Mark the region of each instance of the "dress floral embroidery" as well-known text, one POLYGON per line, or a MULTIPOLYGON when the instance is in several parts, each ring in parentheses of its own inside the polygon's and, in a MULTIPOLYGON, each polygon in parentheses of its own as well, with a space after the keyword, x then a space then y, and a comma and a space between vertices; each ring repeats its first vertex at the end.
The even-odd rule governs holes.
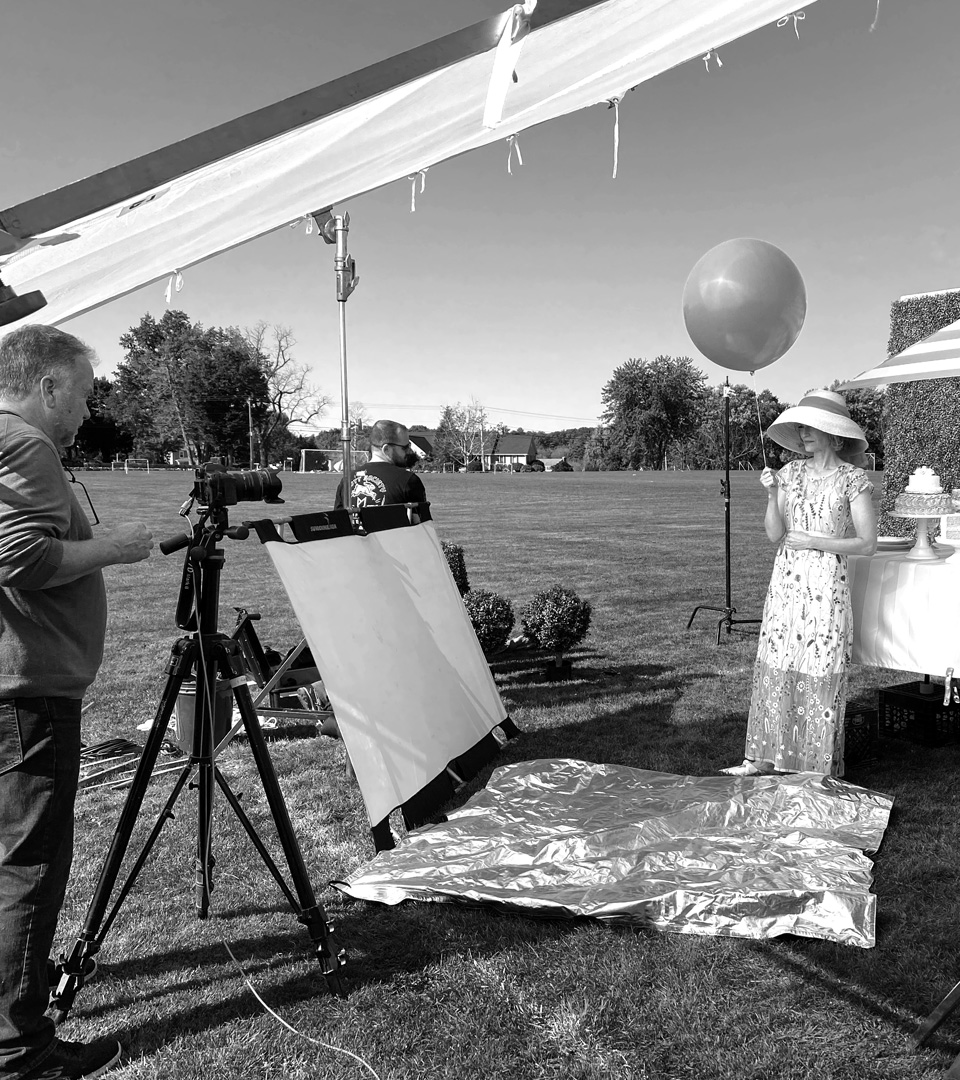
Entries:
MULTIPOLYGON (((757 761, 772 761, 777 769, 843 775, 843 736, 846 689, 846 670, 852 650, 853 623, 846 557, 830 552, 788 549, 781 541, 764 606, 747 729, 745 757, 757 761)), ((820 478, 808 469, 806 459, 789 462, 778 473, 778 481, 784 493, 787 529, 834 537, 853 535, 850 503, 860 492, 872 493, 873 485, 862 470, 845 463, 820 478)))

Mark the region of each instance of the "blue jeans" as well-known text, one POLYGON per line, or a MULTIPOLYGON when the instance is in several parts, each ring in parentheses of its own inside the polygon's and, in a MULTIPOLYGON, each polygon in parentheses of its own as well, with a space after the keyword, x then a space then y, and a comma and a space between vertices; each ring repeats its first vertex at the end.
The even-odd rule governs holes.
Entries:
POLYGON ((79 782, 81 699, 51 698, 0 699, 0 1076, 14 1076, 39 1064, 52 1048, 55 1024, 45 1015, 49 994, 47 965, 66 888, 73 852, 75 799, 79 782))

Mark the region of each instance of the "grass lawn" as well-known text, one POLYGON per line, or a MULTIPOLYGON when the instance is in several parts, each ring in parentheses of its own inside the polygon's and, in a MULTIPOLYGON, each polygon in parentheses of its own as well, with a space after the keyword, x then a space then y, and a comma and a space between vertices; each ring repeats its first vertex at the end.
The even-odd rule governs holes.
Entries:
MULTIPOLYGON (((194 916, 195 797, 185 793, 104 943, 99 978, 80 992, 63 1032, 68 1039, 116 1032, 129 1054, 117 1077, 353 1078, 373 1075, 364 1065, 316 1041, 362 1056, 382 1080, 529 1078, 675 1080, 926 1078, 940 1076, 960 1047, 960 1015, 946 1023, 927 1050, 913 1052, 908 1037, 960 975, 960 931, 952 924, 960 888, 959 746, 932 750, 901 741, 882 741, 877 764, 847 771, 849 780, 894 796, 894 815, 876 862, 877 946, 873 951, 794 937, 764 942, 665 934, 588 922, 528 918, 457 906, 408 903, 392 908, 348 900, 326 885, 371 858, 373 851, 358 791, 346 777, 341 743, 319 738, 276 738, 269 745, 314 886, 349 955, 346 999, 327 997, 307 936, 222 799, 215 822, 212 918, 194 916), (239 958, 262 999, 301 1034, 293 1034, 269 1015, 245 984, 224 945, 239 958)), ((723 605, 723 508, 718 473, 441 475, 425 477, 440 537, 463 545, 471 585, 499 592, 517 607, 554 581, 571 587, 594 604, 593 629, 574 657, 575 679, 564 684, 542 682, 539 662, 516 653, 492 665, 506 708, 525 734, 506 746, 496 764, 547 757, 572 757, 684 774, 710 774, 741 759, 756 627, 745 626, 716 644, 717 613, 703 612, 685 627, 696 604, 723 605)), ((145 564, 107 570, 110 616, 105 664, 88 698, 85 739, 142 738, 135 725, 154 717, 176 629, 173 621, 183 557, 156 554, 145 564)), ((300 637, 285 595, 258 541, 225 542, 220 628, 229 633, 237 605, 261 612, 260 637, 284 652, 300 637)), ((192 487, 192 474, 82 474, 104 523, 143 519, 161 540, 183 529, 176 511, 192 487)), ((756 474, 732 476, 733 601, 741 617, 759 617, 774 553, 761 528, 764 497, 756 474)), ((69 949, 79 931, 125 797, 123 789, 80 793, 75 866, 61 923, 60 942, 69 949)), ((248 502, 232 509, 231 522, 332 506, 332 476, 286 474, 283 508, 248 502)), ((219 762, 272 847, 265 801, 245 746, 234 744, 219 762)), ((851 670, 851 699, 903 680, 902 674, 856 667, 851 670)), ((141 837, 152 826, 171 786, 166 775, 153 780, 137 827, 141 837)))

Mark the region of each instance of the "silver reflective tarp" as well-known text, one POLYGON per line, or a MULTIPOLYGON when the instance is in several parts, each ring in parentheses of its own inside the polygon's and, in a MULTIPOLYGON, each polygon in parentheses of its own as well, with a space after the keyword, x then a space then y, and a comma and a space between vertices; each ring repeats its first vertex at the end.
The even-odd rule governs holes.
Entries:
POLYGON ((395 850, 385 851, 335 885, 350 897, 395 904, 407 899, 480 903, 535 915, 610 919, 673 932, 765 939, 787 934, 825 939, 866 948, 875 945, 875 896, 871 895, 872 863, 865 853, 878 850, 891 812, 892 798, 831 777, 809 773, 742 778, 685 776, 565 759, 548 759, 515 764, 495 770, 487 786, 441 823, 411 832, 395 850))

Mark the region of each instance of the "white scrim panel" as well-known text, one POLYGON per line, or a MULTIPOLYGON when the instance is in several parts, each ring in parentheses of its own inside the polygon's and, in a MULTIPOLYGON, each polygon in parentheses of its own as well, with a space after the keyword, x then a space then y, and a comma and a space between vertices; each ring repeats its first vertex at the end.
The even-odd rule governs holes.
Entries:
POLYGON ((463 753, 506 718, 506 713, 431 523, 301 544, 266 543, 322 676, 372 824, 377 823, 443 771, 448 762, 463 753))

